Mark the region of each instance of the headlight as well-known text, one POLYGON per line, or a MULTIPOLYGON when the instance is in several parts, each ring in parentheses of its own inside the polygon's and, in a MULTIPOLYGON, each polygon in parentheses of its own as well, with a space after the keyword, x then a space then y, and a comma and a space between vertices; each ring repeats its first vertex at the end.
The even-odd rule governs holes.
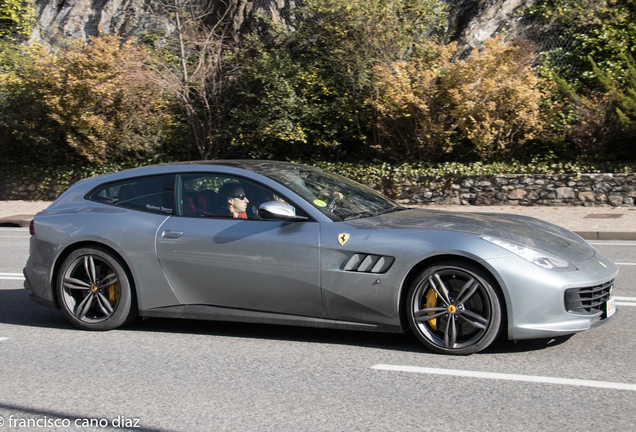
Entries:
POLYGON ((513 253, 534 264, 546 269, 566 271, 571 270, 579 270, 575 266, 568 262, 545 252, 541 251, 525 246, 514 243, 498 238, 487 236, 481 236, 480 238, 503 248, 513 253))

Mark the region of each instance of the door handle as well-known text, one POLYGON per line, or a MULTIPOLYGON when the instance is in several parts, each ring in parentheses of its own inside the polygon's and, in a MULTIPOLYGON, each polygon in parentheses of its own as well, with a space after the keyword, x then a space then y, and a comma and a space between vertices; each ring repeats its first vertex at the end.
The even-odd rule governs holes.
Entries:
POLYGON ((182 236, 183 235, 183 231, 166 230, 164 232, 163 230, 162 237, 165 238, 178 238, 182 236))

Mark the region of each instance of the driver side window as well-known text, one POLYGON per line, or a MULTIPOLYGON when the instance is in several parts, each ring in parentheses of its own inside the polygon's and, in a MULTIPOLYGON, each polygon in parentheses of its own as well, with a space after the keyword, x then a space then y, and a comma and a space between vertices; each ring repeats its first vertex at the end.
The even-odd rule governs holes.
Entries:
POLYGON ((262 203, 270 201, 282 201, 295 208, 290 202, 269 188, 242 178, 221 174, 206 173, 178 174, 176 193, 177 197, 177 215, 189 217, 234 218, 256 220, 261 220, 258 209, 262 203))

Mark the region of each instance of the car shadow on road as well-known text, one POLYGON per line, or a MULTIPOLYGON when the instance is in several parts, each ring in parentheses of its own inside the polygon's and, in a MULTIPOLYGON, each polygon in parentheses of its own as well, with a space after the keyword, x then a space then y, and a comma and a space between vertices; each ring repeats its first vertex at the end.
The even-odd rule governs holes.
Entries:
POLYGON ((342 330, 278 325, 184 319, 150 318, 138 321, 126 327, 127 330, 168 333, 199 334, 223 337, 270 340, 293 341, 297 342, 357 346, 395 351, 416 352, 426 352, 425 348, 417 341, 411 333, 384 333, 348 330, 342 330))
POLYGON ((34 327, 64 329, 71 329, 76 328, 62 315, 61 311, 43 306, 34 302, 29 299, 30 291, 22 289, 2 289, 0 292, 0 324, 7 324, 34 327))
MULTIPOLYGON (((410 331, 405 333, 386 333, 290 326, 286 326, 186 319, 150 318, 138 320, 118 331, 129 331, 186 334, 198 334, 223 337, 291 341, 310 343, 356 346, 387 350, 431 354, 429 350, 422 345, 410 331)), ((10 290, 2 289, 0 293, 0 324, 5 324, 75 331, 82 331, 73 326, 64 316, 61 311, 43 306, 31 301, 29 297, 30 292, 25 290, 10 290)), ((521 353, 546 349, 566 342, 571 336, 548 339, 526 340, 516 342, 500 339, 479 354, 506 354, 521 353)))
POLYGON ((548 338, 524 340, 514 341, 500 338, 483 351, 484 354, 504 354, 521 353, 546 349, 563 344, 569 340, 574 335, 567 335, 552 338, 548 338))

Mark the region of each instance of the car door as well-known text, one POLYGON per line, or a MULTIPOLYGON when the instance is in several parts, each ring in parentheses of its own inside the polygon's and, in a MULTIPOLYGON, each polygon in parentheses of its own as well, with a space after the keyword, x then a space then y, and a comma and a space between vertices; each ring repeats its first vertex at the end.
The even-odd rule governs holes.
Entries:
POLYGON ((317 317, 322 317, 319 260, 319 222, 293 222, 267 221, 258 219, 256 211, 261 202, 273 199, 274 191, 248 180, 231 176, 203 173, 178 175, 176 188, 177 202, 176 215, 167 219, 157 232, 156 245, 158 258, 177 297, 182 304, 210 305, 223 307, 317 317), (243 186, 250 205, 247 219, 237 219, 227 216, 217 194, 223 185, 229 182, 237 182, 243 186))

